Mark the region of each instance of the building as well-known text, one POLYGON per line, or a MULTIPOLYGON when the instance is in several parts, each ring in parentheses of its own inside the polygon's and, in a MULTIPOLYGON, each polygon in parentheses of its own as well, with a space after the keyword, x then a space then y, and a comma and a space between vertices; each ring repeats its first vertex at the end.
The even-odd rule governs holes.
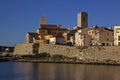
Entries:
POLYGON ((85 28, 88 27, 88 13, 86 12, 80 12, 79 14, 78 12, 77 18, 78 16, 77 20, 78 18, 77 22, 78 20, 78 25, 77 26, 81 28, 85 28))
POLYGON ((75 46, 90 46, 91 44, 90 45, 91 41, 90 43, 91 39, 91 37, 92 36, 88 35, 87 30, 88 32, 88 28, 84 28, 79 30, 75 33, 75 46))
POLYGON ((26 43, 35 43, 37 41, 35 40, 40 40, 40 38, 38 34, 34 32, 27 32, 26 37, 26 43))
POLYGON ((46 17, 42 16, 41 18, 40 16, 40 24, 46 24, 46 17))
POLYGON ((40 20, 40 26, 37 30, 36 28, 36 32, 28 32, 26 35, 26 43, 41 43, 39 44, 44 43, 49 43, 49 39, 47 39, 52 37, 50 36, 55 37, 56 37, 60 35, 63 35, 63 33, 69 33, 70 31, 70 29, 66 28, 61 28, 63 27, 59 24, 46 24, 46 18, 45 17, 41 17, 40 20))
POLYGON ((45 39, 45 37, 43 36, 47 35, 51 35, 56 36, 60 34, 62 34, 66 32, 68 33, 70 31, 66 28, 61 28, 61 25, 55 24, 42 24, 39 26, 41 27, 37 29, 36 32, 37 33, 40 35, 41 39, 45 39))
POLYGON ((113 36, 114 32, 112 29, 109 29, 105 27, 100 27, 95 26, 91 27, 88 31, 88 33, 91 37, 91 45, 103 45, 104 46, 113 45, 114 41, 114 34, 113 36))
POLYGON ((120 26, 114 26, 114 45, 120 46, 120 26))
POLYGON ((90 44, 90 37, 87 32, 88 30, 88 13, 86 12, 81 12, 77 14, 77 23, 78 21, 77 26, 74 26, 74 30, 76 31, 75 34, 75 39, 74 42, 75 40, 75 45, 78 46, 89 46, 90 44))
POLYGON ((75 41, 75 34, 76 30, 70 30, 70 32, 69 33, 65 33, 63 34, 65 41, 66 44, 69 44, 67 43, 74 45, 75 41))
POLYGON ((58 36, 54 37, 50 38, 50 39, 49 43, 52 44, 63 44, 64 42, 64 37, 62 36, 58 36))

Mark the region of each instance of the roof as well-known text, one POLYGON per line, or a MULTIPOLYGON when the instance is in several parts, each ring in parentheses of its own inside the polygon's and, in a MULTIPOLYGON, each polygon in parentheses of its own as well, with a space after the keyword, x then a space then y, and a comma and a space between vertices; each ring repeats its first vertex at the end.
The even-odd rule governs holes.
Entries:
POLYGON ((109 29, 105 27, 98 27, 94 28, 88 29, 91 30, 103 31, 107 30, 108 31, 114 31, 111 29, 109 29))
POLYGON ((34 32, 28 32, 28 34, 32 37, 33 37, 37 40, 39 40, 40 39, 38 34, 34 32))
POLYGON ((57 24, 41 24, 40 27, 42 29, 60 29, 61 25, 57 24))

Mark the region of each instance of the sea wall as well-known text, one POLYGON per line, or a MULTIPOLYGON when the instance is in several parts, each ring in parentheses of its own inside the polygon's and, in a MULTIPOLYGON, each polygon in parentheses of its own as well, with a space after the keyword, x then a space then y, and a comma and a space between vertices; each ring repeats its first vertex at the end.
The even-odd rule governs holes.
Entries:
POLYGON ((46 52, 52 55, 57 54, 66 56, 71 57, 76 57, 76 58, 81 60, 85 62, 86 63, 92 62, 97 63, 101 63, 105 62, 106 64, 106 62, 111 63, 119 63, 120 65, 120 46, 91 46, 87 47, 85 46, 81 47, 69 46, 60 45, 46 44, 40 44, 39 46, 36 44, 16 44, 15 47, 13 55, 24 55, 28 54, 39 53, 46 52))
POLYGON ((50 55, 58 54, 70 57, 77 57, 77 58, 82 60, 87 61, 87 60, 91 62, 108 62, 113 61, 119 63, 120 63, 120 46, 94 46, 84 47, 86 46, 82 47, 77 47, 69 46, 55 45, 45 44, 41 44, 39 47, 39 53, 46 52, 52 54, 50 55))
POLYGON ((37 44, 30 43, 28 44, 16 44, 14 50, 13 55, 22 55, 31 54, 38 53, 39 47, 37 44))

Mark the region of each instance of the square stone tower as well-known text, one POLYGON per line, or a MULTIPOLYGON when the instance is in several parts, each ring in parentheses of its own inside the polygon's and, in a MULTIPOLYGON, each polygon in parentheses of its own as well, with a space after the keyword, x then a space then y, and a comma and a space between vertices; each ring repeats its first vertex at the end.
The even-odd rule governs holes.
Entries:
POLYGON ((88 27, 88 13, 86 12, 80 12, 80 14, 79 12, 77 16, 78 18, 78 25, 77 26, 81 28, 85 28, 88 27))
POLYGON ((40 17, 40 24, 46 24, 46 17, 42 17, 44 16, 40 17))

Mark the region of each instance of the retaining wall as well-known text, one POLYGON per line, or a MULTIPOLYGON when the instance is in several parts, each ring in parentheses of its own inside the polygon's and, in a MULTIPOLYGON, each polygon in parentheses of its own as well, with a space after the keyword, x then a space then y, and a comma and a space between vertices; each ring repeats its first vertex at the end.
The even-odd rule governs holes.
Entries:
POLYGON ((38 48, 39 46, 35 44, 31 43, 27 44, 16 44, 14 50, 13 55, 24 55, 29 54, 38 53, 38 48))
POLYGON ((47 44, 44 44, 40 45, 39 49, 39 53, 46 52, 52 54, 50 55, 59 54, 66 56, 72 57, 76 57, 80 59, 84 60, 88 61, 86 60, 97 61, 101 62, 106 61, 112 61, 110 60, 115 61, 118 63, 120 62, 120 46, 97 46, 81 47, 75 47, 69 46, 53 45, 47 44))

